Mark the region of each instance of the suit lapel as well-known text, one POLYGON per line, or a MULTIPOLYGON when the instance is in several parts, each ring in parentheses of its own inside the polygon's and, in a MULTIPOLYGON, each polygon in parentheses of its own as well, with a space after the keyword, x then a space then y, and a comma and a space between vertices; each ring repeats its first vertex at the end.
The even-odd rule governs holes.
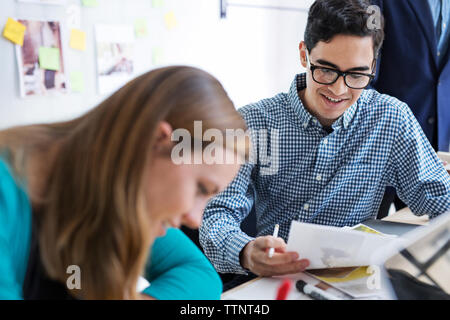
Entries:
POLYGON ((433 21, 432 13, 427 0, 406 0, 415 13, 418 21, 422 28, 426 38, 433 57, 435 62, 436 67, 438 67, 437 54, 437 43, 436 34, 433 21))

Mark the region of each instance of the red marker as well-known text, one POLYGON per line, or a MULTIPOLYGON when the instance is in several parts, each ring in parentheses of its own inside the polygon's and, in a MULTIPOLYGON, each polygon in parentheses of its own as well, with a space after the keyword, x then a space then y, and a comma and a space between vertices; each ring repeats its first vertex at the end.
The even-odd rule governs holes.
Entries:
POLYGON ((292 285, 291 280, 287 279, 285 279, 282 283, 278 289, 277 293, 276 300, 286 300, 287 297, 291 289, 292 285))

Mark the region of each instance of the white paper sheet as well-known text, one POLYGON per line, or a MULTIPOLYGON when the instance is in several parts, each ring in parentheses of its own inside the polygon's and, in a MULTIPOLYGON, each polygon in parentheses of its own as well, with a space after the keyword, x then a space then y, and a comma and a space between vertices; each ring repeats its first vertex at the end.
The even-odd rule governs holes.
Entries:
POLYGON ((357 266, 367 266, 372 264, 377 251, 391 245, 395 241, 399 241, 397 237, 383 236, 352 230, 334 227, 303 223, 293 221, 291 225, 290 233, 287 245, 287 251, 296 251, 301 257, 309 260, 311 265, 306 269, 314 269, 357 266))

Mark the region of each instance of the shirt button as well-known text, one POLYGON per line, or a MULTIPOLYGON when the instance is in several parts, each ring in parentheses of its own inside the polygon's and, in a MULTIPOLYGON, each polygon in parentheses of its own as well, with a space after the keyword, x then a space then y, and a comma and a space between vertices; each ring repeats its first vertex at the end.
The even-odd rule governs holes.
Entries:
POLYGON ((328 143, 328 139, 326 138, 323 140, 324 144, 327 144, 328 143))
POLYGON ((429 119, 428 117, 428 124, 433 125, 435 122, 435 118, 434 117, 430 117, 429 119))
POLYGON ((304 122, 306 123, 303 123, 303 127, 306 128, 308 126, 308 122, 304 122))
POLYGON ((322 179, 322 177, 320 174, 316 176, 316 180, 319 181, 323 180, 322 179))
POLYGON ((304 208, 303 206, 304 210, 308 211, 306 210, 308 210, 310 205, 308 203, 304 204, 304 208))
POLYGON ((438 52, 437 55, 440 56, 440 54, 442 53, 438 52))

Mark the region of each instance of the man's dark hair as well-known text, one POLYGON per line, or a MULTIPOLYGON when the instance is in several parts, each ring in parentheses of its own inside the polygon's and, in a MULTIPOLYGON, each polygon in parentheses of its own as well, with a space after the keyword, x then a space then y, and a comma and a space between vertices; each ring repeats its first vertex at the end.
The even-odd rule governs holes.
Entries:
POLYGON ((319 41, 328 42, 335 36, 340 34, 358 36, 362 37, 371 36, 373 40, 374 54, 376 60, 384 39, 384 20, 383 15, 379 11, 378 22, 378 27, 376 26, 369 28, 373 12, 369 9, 370 2, 366 0, 316 0, 310 9, 304 37, 307 49, 311 51, 319 41))

